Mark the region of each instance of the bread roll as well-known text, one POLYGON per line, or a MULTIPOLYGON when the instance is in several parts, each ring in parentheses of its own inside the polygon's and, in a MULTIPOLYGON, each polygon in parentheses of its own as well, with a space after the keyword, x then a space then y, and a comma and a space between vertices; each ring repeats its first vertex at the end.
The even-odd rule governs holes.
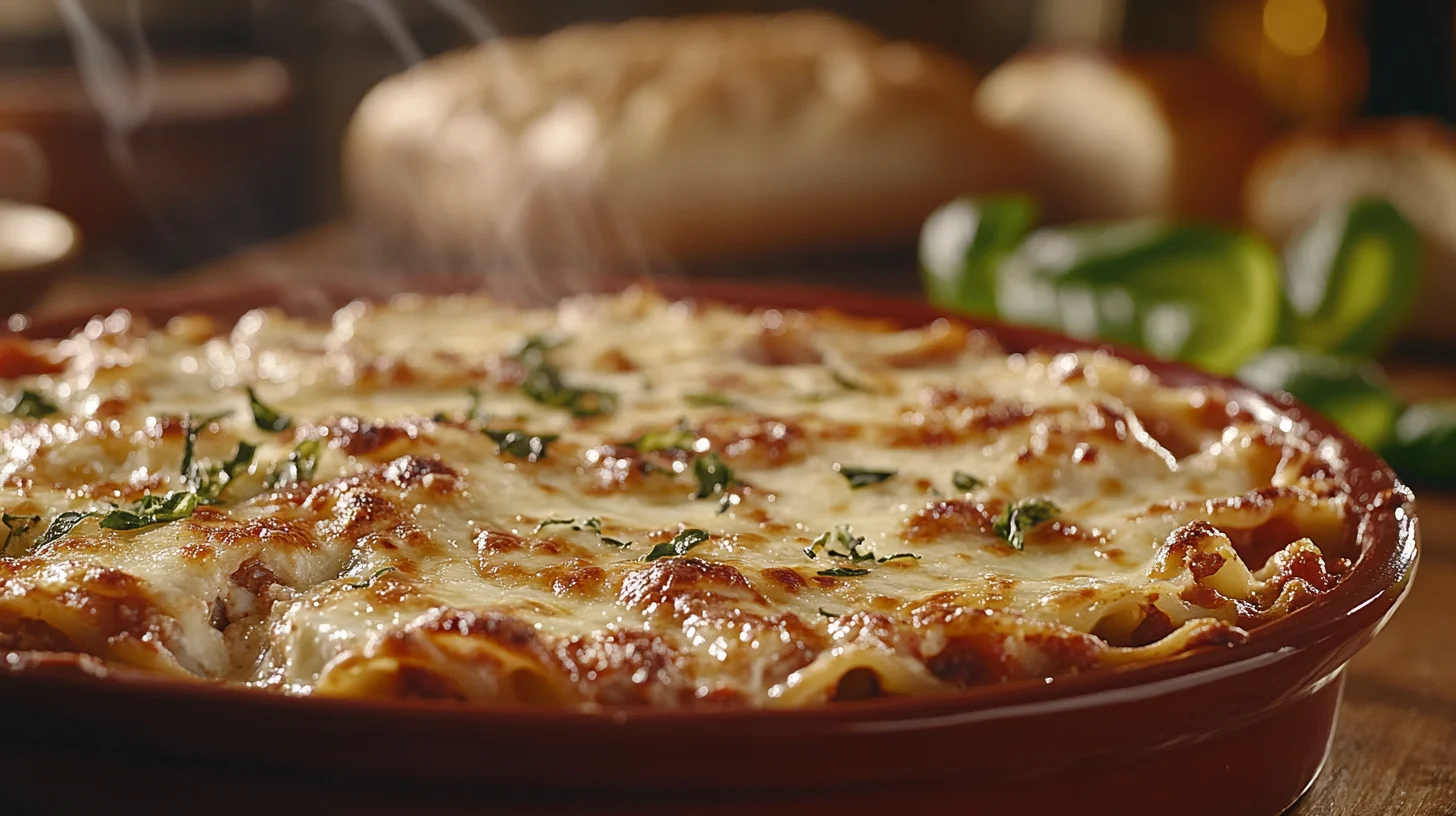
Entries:
POLYGON ((346 135, 344 173, 354 212, 371 234, 442 257, 485 263, 503 258, 533 265, 608 265, 645 259, 693 260, 816 248, 911 242, 928 212, 955 195, 1015 189, 1025 176, 1014 143, 985 127, 974 112, 974 77, 955 60, 908 42, 888 42, 869 29, 820 12, 772 16, 727 15, 574 26, 535 40, 504 40, 427 61, 378 85, 361 103, 346 135))
POLYGON ((1232 72, 1203 58, 1188 56, 1108 55, 1082 50, 1033 52, 1013 57, 984 79, 977 92, 978 108, 987 121, 1020 137, 1030 153, 1036 175, 1035 183, 1049 218, 1062 221, 1117 219, 1146 216, 1171 216, 1230 222, 1239 216, 1242 176, 1268 136, 1270 123, 1257 91, 1232 72))
POLYGON ((1246 189, 1246 211, 1249 224, 1279 245, 1313 221, 1324 208, 1344 205, 1365 195, 1387 198, 1409 218, 1422 236, 1425 267, 1409 334, 1422 340, 1456 341, 1456 323, 1449 314, 1456 299, 1456 132, 1434 121, 1412 118, 1370 120, 1342 133, 1295 133, 1270 146, 1249 174, 1246 189))

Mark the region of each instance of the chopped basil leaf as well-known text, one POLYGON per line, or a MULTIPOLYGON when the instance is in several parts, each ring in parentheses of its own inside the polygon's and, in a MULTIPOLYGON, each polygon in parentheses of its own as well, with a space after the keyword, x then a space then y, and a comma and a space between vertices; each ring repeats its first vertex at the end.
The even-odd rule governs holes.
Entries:
POLYGON ((589 530, 600 535, 601 529, 599 518, 591 517, 578 524, 576 518, 566 518, 562 519, 550 518, 541 521, 534 529, 534 533, 539 533, 544 529, 551 526, 570 526, 574 531, 589 530))
POLYGON ((955 488, 964 492, 969 492, 977 489, 983 486, 984 482, 980 479, 966 472, 957 470, 953 472, 952 483, 955 488))
POLYGON ((840 371, 834 370, 831 375, 834 382, 846 390, 863 392, 869 390, 866 386, 851 379, 840 371))
POLYGON ((147 495, 127 508, 117 508, 105 514, 99 523, 102 528, 116 530, 133 530, 154 525, 181 520, 190 517, 202 501, 197 493, 189 491, 175 491, 163 496, 147 495))
MULTIPOLYGON (((466 389, 469 402, 461 421, 467 423, 478 420, 483 421, 487 418, 482 410, 482 394, 479 388, 473 386, 466 389)), ((452 421, 452 414, 442 411, 438 411, 432 416, 433 421, 442 423, 452 421)))
POLYGON ((498 454, 508 454, 531 462, 535 462, 546 457, 549 444, 559 438, 557 434, 539 435, 532 435, 522 430, 513 430, 495 431, 487 429, 484 433, 496 442, 498 454))
MULTIPOLYGON (((810 546, 803 548, 803 552, 811 559, 817 559, 818 550, 823 550, 827 556, 848 559, 852 564, 869 561, 884 563, 896 559, 907 558, 920 559, 919 555, 911 553, 900 553, 876 559, 874 553, 865 547, 865 538, 854 535, 847 526, 840 526, 831 531, 826 531, 814 539, 810 546)), ((853 568, 845 575, 854 575, 867 574, 868 570, 853 568)), ((819 572, 820 575, 835 574, 830 572, 819 572)))
POLYGON ((623 549, 630 547, 633 542, 629 541, 622 541, 605 536, 599 536, 599 540, 603 543, 611 546, 623 549))
POLYGON ((920 560, 922 556, 912 553, 906 552, 904 553, 899 553, 877 559, 877 563, 885 563, 894 560, 908 558, 916 560, 920 560))
POLYGON ((730 509, 741 501, 741 496, 731 493, 725 492, 722 496, 719 503, 719 508, 716 513, 720 515, 725 513, 730 509))
POLYGON ((823 548, 828 556, 850 559, 852 563, 873 560, 874 557, 872 553, 862 549, 865 543, 865 538, 853 535, 848 526, 840 526, 834 530, 823 533, 812 543, 812 549, 823 548))
POLYGON ((667 450, 695 451, 700 436, 682 419, 672 429, 648 432, 626 445, 645 453, 649 453, 667 450))
POLYGON ((818 612, 820 615, 830 619, 836 619, 841 616, 835 613, 827 612, 823 607, 819 607, 818 612))
POLYGON ((1024 499, 1009 505, 995 521, 993 527, 996 534, 1005 540, 1013 549, 1020 550, 1024 549, 1026 533, 1038 525, 1051 519, 1059 512, 1059 508, 1051 501, 1035 499, 1024 499))
POLYGON ((356 589, 364 589, 370 587, 381 575, 398 570, 393 566, 387 566, 378 569, 364 580, 360 582, 347 582, 343 585, 356 589))
POLYGON ((820 576, 833 577, 859 577, 869 574, 870 570, 864 568, 842 567, 833 568, 819 571, 816 574, 820 576))
POLYGON ((481 413, 482 397, 480 389, 476 387, 471 387, 467 389, 467 393, 469 400, 465 416, 465 421, 471 421, 476 419, 483 418, 481 413))
POLYGON ((313 478, 319 457, 322 451, 324 439, 320 438, 309 438, 298 443, 285 461, 275 466, 265 481, 265 487, 269 489, 310 482, 313 478))
POLYGON ((197 476, 194 472, 195 456, 195 447, 198 436, 203 426, 193 421, 190 415, 185 415, 183 419, 183 450, 180 469, 183 480, 189 484, 195 484, 197 476))
POLYGON ((279 432, 287 430, 292 424, 292 418, 261 402, 252 387, 248 387, 246 391, 254 421, 257 428, 264 431, 279 432))
POLYGON ((566 384, 559 370, 548 358, 547 352, 554 346, 539 338, 529 338, 516 353, 516 358, 525 370, 525 377, 521 386, 522 392, 535 401, 553 407, 565 408, 577 417, 585 417, 609 414, 617 409, 617 397, 615 393, 603 390, 571 387, 566 384))
POLYGON ((183 423, 184 441, 182 459, 180 470, 184 481, 190 486, 195 487, 202 475, 199 470, 195 456, 195 448, 200 432, 216 422, 228 416, 230 412, 223 412, 196 420, 189 414, 183 416, 183 423))
POLYGON ((10 410, 11 414, 17 417, 26 418, 41 419, 59 413, 60 409, 37 391, 25 389, 10 410))
POLYGON ((683 556, 691 549, 709 540, 711 535, 701 529, 691 528, 682 531, 668 542, 658 544, 641 560, 650 562, 666 556, 683 556))
POLYGON ((549 518, 539 522, 534 529, 532 533, 539 533, 546 528, 552 526, 575 525, 575 518, 565 518, 561 519, 549 518))
POLYGON ((211 463, 198 469, 193 480, 193 488, 205 504, 212 504, 217 502, 227 485, 239 476, 247 472, 256 454, 257 447, 249 442, 240 440, 231 458, 221 463, 211 463))
POLYGON ((709 453, 695 459, 693 463, 693 471, 698 487, 694 497, 699 499, 706 498, 724 491, 733 480, 732 471, 716 453, 709 453))
POLYGON ((2 513, 0 519, 8 530, 3 544, 0 544, 0 556, 8 555, 13 541, 23 537, 42 518, 38 515, 15 515, 8 513, 2 513))
POLYGON ((874 470, 844 466, 837 463, 832 467, 836 472, 845 477, 852 489, 857 489, 878 484, 896 475, 899 471, 893 470, 874 470))
POLYGON ((47 545, 59 540, 68 534, 81 522, 98 514, 96 512, 66 511, 57 516, 34 545, 37 548, 47 545))
POLYGON ((688 404, 697 407, 738 407, 739 401, 718 392, 695 392, 683 394, 682 399, 688 404))

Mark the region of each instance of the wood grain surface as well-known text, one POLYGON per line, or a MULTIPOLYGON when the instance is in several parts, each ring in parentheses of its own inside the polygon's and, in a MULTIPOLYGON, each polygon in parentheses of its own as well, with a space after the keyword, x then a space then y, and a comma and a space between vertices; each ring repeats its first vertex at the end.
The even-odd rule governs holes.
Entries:
MULTIPOLYGON (((1288 813, 1297 816, 1456 816, 1456 495, 1417 491, 1422 535, 1421 560, 1412 591, 1383 634, 1350 664, 1343 707, 1327 764, 1313 787, 1288 813)), ((341 226, 332 225, 260 248, 180 278, 165 281, 77 278, 59 285, 37 311, 44 316, 100 307, 143 286, 150 292, 187 292, 227 287, 240 279, 301 280, 359 275, 370 264, 355 254, 353 241, 341 226)), ((1400 357, 1387 361, 1394 387, 1406 398, 1456 397, 1456 358, 1427 354, 1420 358, 1400 357)), ((851 274, 827 278, 815 274, 813 282, 906 291, 916 284, 902 265, 897 273, 860 266, 851 274)))

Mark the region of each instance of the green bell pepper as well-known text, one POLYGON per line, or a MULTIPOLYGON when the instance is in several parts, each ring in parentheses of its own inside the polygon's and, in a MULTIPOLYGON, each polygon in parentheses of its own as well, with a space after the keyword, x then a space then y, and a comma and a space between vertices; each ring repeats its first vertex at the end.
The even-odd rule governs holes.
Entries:
POLYGON ((1372 356, 1384 347, 1410 314, 1418 288, 1421 266, 1421 248, 1417 231, 1398 209, 1383 199, 1364 198, 1326 212, 1286 246, 1285 289, 1289 311, 1283 338, 1292 345, 1354 356, 1372 356))
POLYGON ((1289 347, 1271 349, 1247 362, 1238 372, 1239 378, 1251 386, 1267 392, 1283 391, 1336 423, 1358 441, 1378 451, 1391 440, 1396 421, 1402 410, 1401 401, 1385 387, 1382 372, 1374 363, 1289 347))
POLYGON ((1107 226, 1044 229, 1034 233, 997 268, 995 294, 997 313, 1006 320, 1055 328, 1079 338, 1105 340, 1138 346, 1160 355, 1183 360, 1220 373, 1231 373, 1249 358, 1270 345, 1277 336, 1281 306, 1280 270, 1276 257, 1265 244, 1252 236, 1210 226, 1131 222, 1107 226))
POLYGON ((995 270, 1000 261, 1017 247, 1036 222, 1038 215, 1036 203, 1026 195, 984 199, 959 198, 939 208, 927 220, 920 233, 919 256, 923 283, 930 301, 945 308, 985 317, 995 316, 995 270))

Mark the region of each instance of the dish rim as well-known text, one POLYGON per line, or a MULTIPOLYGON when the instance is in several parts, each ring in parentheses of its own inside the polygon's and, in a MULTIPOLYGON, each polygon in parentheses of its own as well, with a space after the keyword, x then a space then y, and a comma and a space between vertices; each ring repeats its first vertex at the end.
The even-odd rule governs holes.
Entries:
MULTIPOLYGON (((74 653, 8 652, 13 658, 0 662, 0 679, 20 678, 106 686, 116 691, 169 693, 207 701, 299 706, 342 715, 369 716, 395 715, 464 717, 503 724, 536 724, 575 728, 679 725, 688 720, 719 725, 727 721, 749 726, 761 723, 890 728, 905 721, 992 720, 1052 709, 1079 710, 1108 701, 1156 696, 1255 669, 1338 638, 1340 644, 1384 625, 1407 593, 1419 561, 1419 533, 1414 494, 1377 455, 1357 443, 1328 420, 1284 394, 1266 394, 1232 379, 1115 344, 1078 340, 1049 330, 957 315, 922 301, 881 293, 806 284, 672 279, 615 279, 582 294, 602 294, 640 283, 668 298, 718 303, 739 309, 832 310, 855 316, 886 319, 906 328, 944 318, 987 332, 1012 353, 1034 350, 1054 352, 1103 350, 1147 369, 1165 383, 1223 387, 1231 399, 1262 399, 1282 417, 1307 424, 1309 441, 1339 440, 1361 556, 1333 589, 1288 616, 1250 630, 1248 639, 1234 646, 1205 648, 1148 662, 1044 679, 1037 678, 924 694, 799 706, 570 708, 472 704, 430 700, 358 698, 281 694, 220 680, 174 678, 127 667, 99 666, 96 659, 74 653)), ((290 301, 284 285, 246 284, 229 289, 113 306, 158 323, 181 314, 203 314, 219 318, 290 301)), ((317 309, 321 296, 336 307, 352 300, 382 301, 393 295, 462 293, 470 278, 413 278, 410 286, 382 294, 350 283, 325 283, 313 288, 307 306, 317 309)), ((4 336, 55 337, 81 328, 96 313, 48 316, 4 336)))

